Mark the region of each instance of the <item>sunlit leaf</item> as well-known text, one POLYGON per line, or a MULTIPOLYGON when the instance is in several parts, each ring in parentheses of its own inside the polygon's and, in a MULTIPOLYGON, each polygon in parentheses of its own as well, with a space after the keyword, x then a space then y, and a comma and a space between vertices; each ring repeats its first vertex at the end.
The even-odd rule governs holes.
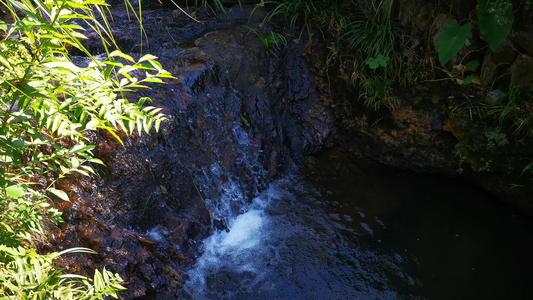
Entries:
POLYGON ((156 60, 157 58, 156 56, 149 54, 148 54, 144 55, 144 56, 140 58, 138 62, 141 62, 149 60, 156 60))
POLYGON ((11 65, 7 59, 2 52, 1 54, 0 52, 0 63, 6 67, 10 70, 12 70, 12 66, 11 65))
POLYGON ((19 198, 23 196, 24 194, 24 189, 16 185, 11 185, 5 189, 8 196, 12 198, 19 198))
POLYGON ((131 56, 124 53, 118 50, 115 50, 109 54, 109 57, 120 57, 127 60, 131 62, 134 62, 134 60, 131 56))
POLYGON ((8 29, 8 27, 6 23, 2 20, 0 20, 0 30, 5 31, 9 30, 8 29))
POLYGON ((68 196, 64 191, 53 188, 49 188, 48 191, 50 192, 61 199, 65 201, 69 201, 69 197, 68 196))

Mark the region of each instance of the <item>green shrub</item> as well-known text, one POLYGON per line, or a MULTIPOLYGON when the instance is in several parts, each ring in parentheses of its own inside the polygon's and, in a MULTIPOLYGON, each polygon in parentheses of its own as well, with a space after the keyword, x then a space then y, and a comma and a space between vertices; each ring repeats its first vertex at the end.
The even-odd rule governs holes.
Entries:
POLYGON ((271 21, 274 16, 283 15, 288 19, 291 29, 301 28, 300 37, 306 29, 311 40, 311 25, 315 24, 332 33, 336 40, 332 45, 327 60, 327 68, 334 65, 339 67, 340 72, 346 72, 347 77, 352 85, 362 84, 362 96, 365 100, 365 105, 375 110, 385 107, 391 110, 399 107, 400 100, 389 95, 389 90, 392 82, 397 82, 401 85, 408 86, 414 85, 417 79, 422 77, 420 65, 415 53, 399 47, 402 36, 401 28, 394 22, 392 15, 394 0, 381 1, 371 0, 344 1, 326 0, 315 1, 307 0, 287 0, 285 1, 268 1, 264 3, 274 6, 265 19, 265 22, 271 21))
POLYGON ((533 137, 533 97, 532 93, 524 91, 523 87, 514 84, 514 73, 512 73, 510 86, 507 95, 494 104, 487 115, 496 117, 501 124, 506 123, 512 128, 514 128, 514 134, 519 134, 530 137, 533 137))
POLYGON ((373 110, 377 111, 383 108, 386 108, 391 111, 397 109, 401 106, 401 100, 397 98, 393 97, 389 95, 389 82, 385 79, 378 76, 371 76, 371 77, 363 79, 362 83, 363 85, 363 89, 360 96, 364 99, 364 105, 373 110))
MULTIPOLYGON (((514 21, 514 16, 512 10, 512 4, 505 0, 478 0, 478 26, 485 39, 489 44, 492 50, 496 50, 505 39, 510 32, 514 21)), ((441 64, 444 65, 454 56, 458 53, 466 41, 472 24, 468 23, 461 27, 457 27, 457 20, 453 20, 445 29, 439 38, 438 45, 438 53, 441 64)))
POLYGON ((381 1, 381 5, 377 8, 372 8, 372 11, 364 14, 355 14, 351 23, 347 25, 346 33, 342 37, 346 39, 350 49, 362 52, 365 57, 374 57, 381 55, 388 57, 392 57, 396 43, 397 43, 400 33, 399 29, 392 20, 391 13, 393 0, 381 1))
POLYGON ((290 27, 293 31, 297 27, 302 26, 302 29, 299 36, 300 39, 305 29, 308 34, 309 40, 311 40, 311 23, 314 18, 320 15, 325 8, 331 3, 336 1, 320 0, 316 1, 312 0, 289 0, 287 1, 264 1, 265 5, 271 5, 275 8, 269 12, 265 18, 265 22, 270 22, 276 15, 284 15, 289 21, 290 27))
POLYGON ((135 129, 149 133, 153 126, 157 130, 165 117, 158 108, 142 105, 151 99, 143 98, 137 103, 131 103, 123 97, 123 93, 146 87, 149 82, 162 83, 162 78, 171 77, 151 55, 145 55, 137 61, 118 50, 110 51, 116 47, 104 11, 106 5, 103 1, 0 0, 0 4, 8 9, 14 22, 9 25, 0 20, 0 206, 0 218, 0 297, 23 299, 102 299, 104 295, 118 296, 121 279, 108 271, 96 272, 94 281, 82 276, 64 275, 62 271, 54 269, 52 261, 66 252, 41 255, 32 250, 33 236, 43 234, 44 223, 61 221, 61 214, 50 205, 52 197, 68 202, 68 194, 54 187, 57 180, 74 173, 89 175, 94 172, 90 163, 102 163, 91 155, 94 146, 87 144, 86 131, 106 130, 118 138, 117 129, 132 135, 135 129), (85 22, 102 36, 108 57, 102 61, 97 60, 82 46, 83 28, 73 21, 85 22), (77 66, 70 60, 68 48, 76 48, 92 59, 90 66, 77 66))
POLYGON ((288 44, 286 39, 284 35, 282 34, 271 31, 269 31, 266 35, 262 33, 259 29, 247 26, 244 26, 244 27, 259 38, 266 49, 273 53, 275 49, 280 49, 282 46, 287 47, 288 44))

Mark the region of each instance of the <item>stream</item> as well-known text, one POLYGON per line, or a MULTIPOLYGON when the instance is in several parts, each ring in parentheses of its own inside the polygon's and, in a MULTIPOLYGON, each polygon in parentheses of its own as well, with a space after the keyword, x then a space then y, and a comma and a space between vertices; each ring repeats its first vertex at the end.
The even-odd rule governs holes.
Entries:
POLYGON ((224 188, 226 192, 220 201, 207 200, 213 211, 213 218, 223 225, 203 241, 197 262, 188 272, 188 279, 178 296, 179 299, 504 299, 525 299, 533 296, 533 278, 529 275, 533 262, 530 250, 533 243, 533 223, 525 216, 500 204, 489 195, 467 183, 441 177, 411 172, 381 165, 356 158, 340 149, 333 149, 305 159, 302 167, 274 182, 249 203, 242 198, 238 184, 230 180, 224 188))
MULTIPOLYGON (((454 168, 453 148, 457 141, 449 131, 429 127, 435 111, 441 112, 445 102, 422 94, 412 101, 427 103, 430 113, 407 107, 397 114, 401 135, 368 136, 366 115, 351 115, 353 91, 331 93, 322 74, 323 63, 320 52, 309 48, 306 39, 290 44, 277 55, 270 52, 244 24, 267 32, 276 28, 263 26, 265 11, 254 4, 234 5, 224 16, 198 11, 197 18, 206 22, 192 22, 189 17, 154 0, 155 9, 142 12, 146 22, 141 32, 123 8, 113 9, 115 34, 124 51, 140 59, 143 37, 150 37, 150 51, 176 78, 138 95, 151 97, 169 118, 157 134, 129 138, 125 148, 110 135, 100 133, 94 136, 95 155, 105 163, 96 179, 66 179, 60 182, 72 201, 60 206, 66 222, 51 233, 52 240, 43 251, 51 252, 73 247, 89 247, 100 254, 95 256, 70 255, 63 264, 67 271, 86 275, 104 267, 121 275, 128 285, 121 295, 124 299, 531 299, 533 295, 532 257, 533 225, 531 218, 503 205, 471 183, 389 167, 353 156, 342 149, 323 150, 338 142, 349 149, 356 143, 364 148, 360 153, 378 158, 393 157, 389 162, 430 169, 454 168)), ((98 39, 87 39, 85 46, 95 55, 105 53, 98 39)), ((454 94, 446 89, 443 99, 452 99, 454 94)), ((317 43, 315 49, 328 49, 328 44, 317 43)), ((337 88, 344 90, 344 80, 337 88)))

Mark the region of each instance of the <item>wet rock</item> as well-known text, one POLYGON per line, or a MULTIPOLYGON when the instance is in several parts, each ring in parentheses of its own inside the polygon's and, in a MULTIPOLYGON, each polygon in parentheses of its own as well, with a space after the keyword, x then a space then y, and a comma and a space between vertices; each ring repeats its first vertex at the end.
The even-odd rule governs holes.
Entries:
POLYGON ((491 51, 486 54, 481 67, 480 74, 480 79, 482 84, 488 86, 492 84, 494 80, 503 70, 507 70, 509 66, 513 64, 516 59, 518 54, 511 43, 506 39, 495 51, 491 51))
POLYGON ((399 3, 400 8, 399 9, 398 19, 402 25, 403 26, 413 23, 413 21, 417 16, 418 12, 420 12, 422 7, 423 5, 424 7, 424 1, 418 0, 411 1, 407 0, 400 0, 399 3))
POLYGON ((256 0, 221 0, 221 4, 222 3, 226 5, 233 5, 240 4, 238 5, 247 4, 256 4, 259 2, 256 0))
MULTIPOLYGON (((121 295, 128 300, 139 297, 156 299, 161 295, 173 294, 184 279, 181 270, 193 262, 199 240, 206 237, 214 228, 225 228, 225 223, 213 220, 206 201, 216 202, 226 192, 225 187, 230 180, 238 181, 246 201, 268 186, 269 180, 280 174, 305 154, 318 151, 333 133, 333 117, 317 92, 315 79, 306 64, 303 45, 296 45, 275 57, 268 52, 257 37, 241 27, 239 18, 216 20, 198 12, 201 25, 170 11, 149 11, 143 11, 145 29, 149 38, 149 50, 176 78, 131 97, 148 96, 168 115, 169 120, 162 124, 160 132, 142 136, 128 136, 118 131, 125 147, 104 131, 92 135, 91 140, 96 146, 94 154, 105 162, 106 167, 96 167, 100 178, 93 178, 89 183, 78 180, 62 183, 74 201, 71 205, 57 205, 63 210, 65 219, 64 232, 55 232, 52 248, 81 246, 100 250, 97 258, 77 257, 65 260, 64 265, 72 271, 75 264, 88 275, 94 267, 104 267, 120 274, 128 283, 128 290, 121 295)), ((116 30, 130 54, 140 58, 140 36, 130 23, 119 21, 116 30)), ((102 52, 95 41, 86 41, 95 54, 102 52)), ((118 20, 126 20, 125 12, 113 11, 118 20)))
POLYGON ((444 31, 446 27, 447 26, 448 26, 453 19, 452 17, 447 14, 443 14, 441 13, 436 16, 433 22, 431 30, 433 38, 432 39, 433 47, 437 52, 438 48, 438 41, 441 35, 444 31))
POLYGON ((472 1, 452 0, 443 0, 442 3, 443 4, 447 6, 447 8, 451 8, 451 13, 455 16, 460 19, 466 18, 471 12, 475 10, 477 3, 476 1, 472 1))
POLYGON ((444 120, 443 116, 439 114, 434 117, 432 122, 431 123, 431 129, 434 130, 443 130, 444 120))
POLYGON ((223 220, 218 219, 214 219, 213 221, 213 225, 217 230, 228 231, 229 231, 228 227, 227 226, 223 220))
POLYGON ((522 88, 529 91, 533 90, 533 56, 525 55, 519 55, 516 59, 513 64, 509 69, 510 73, 514 71, 514 80, 513 84, 522 88))
POLYGON ((486 99, 489 103, 494 104, 501 103, 501 101, 503 101, 507 95, 503 92, 499 90, 492 90, 487 93, 487 95, 486 99))
POLYGON ((530 56, 533 56, 533 33, 529 32, 525 32, 521 31, 523 32, 515 32, 509 35, 509 39, 515 44, 520 51, 521 52, 530 56))
POLYGON ((416 16, 413 23, 419 31, 424 32, 429 29, 429 27, 433 24, 434 18, 434 7, 431 3, 427 3, 420 9, 418 14, 416 16))

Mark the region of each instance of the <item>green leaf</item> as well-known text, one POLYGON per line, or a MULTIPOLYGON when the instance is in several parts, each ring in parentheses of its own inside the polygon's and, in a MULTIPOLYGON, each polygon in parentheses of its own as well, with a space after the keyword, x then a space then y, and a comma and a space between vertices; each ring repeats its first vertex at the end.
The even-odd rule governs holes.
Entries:
POLYGON ((113 66, 109 65, 111 66, 109 66, 105 69, 103 73, 105 80, 109 80, 112 69, 113 71, 113 66))
POLYGON ((162 65, 158 62, 154 60, 149 60, 149 62, 155 69, 159 71, 163 71, 162 65))
POLYGON ((476 69, 480 64, 478 60, 471 60, 473 61, 469 61, 465 66, 465 70, 472 71, 476 69))
POLYGON ((58 68, 75 72, 79 72, 80 70, 77 66, 70 62, 65 61, 61 61, 57 60, 58 61, 51 61, 43 63, 42 62, 42 66, 48 69, 53 69, 58 68))
POLYGON ((122 51, 116 50, 109 54, 109 57, 113 57, 117 56, 132 62, 134 62, 133 58, 131 56, 121 52, 122 51))
POLYGON ((464 79, 463 84, 466 85, 467 85, 471 83, 473 79, 473 76, 468 76, 464 79))
POLYGON ((512 4, 505 0, 490 1, 488 0, 478 0, 478 24, 481 32, 491 47, 492 50, 496 50, 503 41, 504 41, 511 30, 514 19, 512 8, 512 4))
POLYGON ((7 32, 8 28, 6 23, 4 21, 0 20, 0 30, 7 32))
POLYGON ((157 57, 153 55, 149 54, 148 54, 144 55, 144 56, 140 58, 138 62, 141 62, 149 60, 153 60, 157 59, 157 57))
POLYGON ((16 140, 12 142, 13 147, 18 148, 24 147, 25 146, 25 142, 22 140, 16 140))
POLYGON ((95 130, 96 128, 100 123, 98 119, 92 119, 91 121, 86 124, 85 129, 88 130, 95 130))
POLYGON ((453 74, 457 75, 461 75, 462 74, 461 70, 455 69, 454 69, 450 72, 453 74))
POLYGON ((6 188, 6 193, 9 197, 13 198, 17 198, 15 199, 22 197, 24 194, 24 190, 20 187, 16 185, 13 185, 6 188))
POLYGON ((122 67, 124 66, 121 62, 114 60, 106 60, 108 61, 104 61, 104 65, 105 64, 112 66, 122 67))
POLYGON ((68 196, 64 191, 53 188, 50 188, 47 190, 61 199, 65 201, 69 201, 69 197, 68 196))
POLYGON ((9 62, 6 58, 3 53, 0 53, 0 63, 6 67, 10 70, 12 70, 11 64, 9 62))
POLYGON ((162 83, 164 84, 165 82, 158 78, 148 78, 142 81, 147 82, 158 83, 162 83))
POLYGON ((94 149, 96 147, 93 145, 88 145, 86 146, 78 144, 69 149, 69 152, 72 153, 81 153, 89 151, 94 149))
POLYGON ((241 116, 241 119, 243 122, 247 127, 251 127, 251 125, 247 119, 243 116, 241 116))
POLYGON ((461 27, 458 26, 457 22, 458 21, 454 19, 445 29, 439 38, 438 45, 438 50, 439 60, 443 66, 454 56, 455 56, 462 47, 466 41, 472 24, 468 23, 461 27))

